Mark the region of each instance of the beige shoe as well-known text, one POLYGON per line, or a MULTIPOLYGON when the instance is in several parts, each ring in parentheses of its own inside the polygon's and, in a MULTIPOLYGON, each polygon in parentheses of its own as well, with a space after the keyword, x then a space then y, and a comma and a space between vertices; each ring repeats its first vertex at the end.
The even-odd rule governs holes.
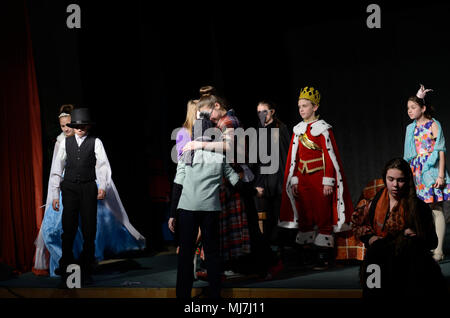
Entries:
POLYGON ((436 262, 440 262, 440 261, 444 260, 445 255, 443 253, 435 252, 437 253, 433 253, 433 258, 436 262))

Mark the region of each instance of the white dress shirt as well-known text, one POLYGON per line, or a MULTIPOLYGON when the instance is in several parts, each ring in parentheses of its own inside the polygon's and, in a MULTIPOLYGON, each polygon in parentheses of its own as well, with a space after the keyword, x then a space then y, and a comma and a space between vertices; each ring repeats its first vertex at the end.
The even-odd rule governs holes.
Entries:
MULTIPOLYGON (((94 150, 96 159, 96 180, 98 184, 98 188, 105 190, 110 186, 111 174, 111 168, 105 151, 102 143, 100 139, 96 137, 94 150)), ((61 143, 56 156, 54 164, 50 173, 50 180, 53 199, 59 199, 60 183, 63 179, 63 174, 65 167, 67 155, 66 150, 66 137, 61 143)), ((87 135, 80 137, 75 134, 76 141, 79 147, 87 137, 87 135)))

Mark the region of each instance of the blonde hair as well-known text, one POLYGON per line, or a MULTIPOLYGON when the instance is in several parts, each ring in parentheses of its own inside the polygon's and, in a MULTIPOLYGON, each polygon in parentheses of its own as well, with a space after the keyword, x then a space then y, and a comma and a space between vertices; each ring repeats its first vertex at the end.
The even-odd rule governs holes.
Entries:
POLYGON ((194 124, 196 118, 197 110, 197 106, 198 100, 189 100, 187 104, 187 109, 186 118, 184 123, 183 126, 188 132, 191 137, 192 137, 192 128, 194 124))

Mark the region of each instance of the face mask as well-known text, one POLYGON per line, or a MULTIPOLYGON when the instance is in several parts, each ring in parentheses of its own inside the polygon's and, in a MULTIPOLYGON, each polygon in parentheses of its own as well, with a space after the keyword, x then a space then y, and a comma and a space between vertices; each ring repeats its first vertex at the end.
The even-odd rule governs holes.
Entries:
POLYGON ((259 111, 258 114, 259 120, 262 127, 266 126, 265 125, 266 117, 268 113, 268 111, 266 110, 262 111, 259 111))
POLYGON ((203 111, 201 112, 197 112, 197 119, 205 119, 210 120, 210 116, 212 111, 211 112, 203 111))
MULTIPOLYGON (((205 132, 209 129, 215 127, 214 123, 207 118, 202 118, 196 120, 192 128, 192 137, 194 140, 205 135, 205 132)), ((200 116, 204 116, 201 113, 200 116)))

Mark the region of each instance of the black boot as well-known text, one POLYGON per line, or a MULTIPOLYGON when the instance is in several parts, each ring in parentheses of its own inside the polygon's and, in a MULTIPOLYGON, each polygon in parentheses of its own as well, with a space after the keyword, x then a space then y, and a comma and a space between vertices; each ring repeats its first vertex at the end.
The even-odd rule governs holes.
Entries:
MULTIPOLYGON (((60 279, 57 285, 57 288, 60 289, 69 289, 67 285, 67 281, 68 275, 67 273, 61 272, 60 277, 60 279)), ((55 271, 56 273, 56 270, 55 271)))
POLYGON ((326 270, 331 266, 333 257, 333 250, 332 248, 322 247, 318 247, 317 250, 317 254, 315 264, 313 268, 314 270, 323 271, 321 270, 326 270))
POLYGON ((311 244, 307 244, 305 245, 301 245, 298 249, 299 253, 298 254, 298 262, 301 267, 310 267, 315 264, 314 263, 314 248, 311 244))
POLYGON ((85 287, 93 284, 93 280, 92 275, 94 271, 95 267, 95 263, 83 263, 81 267, 81 283, 82 287, 85 287))
POLYGON ((62 268, 60 267, 56 268, 54 271, 55 275, 60 276, 62 276, 63 272, 62 268))

